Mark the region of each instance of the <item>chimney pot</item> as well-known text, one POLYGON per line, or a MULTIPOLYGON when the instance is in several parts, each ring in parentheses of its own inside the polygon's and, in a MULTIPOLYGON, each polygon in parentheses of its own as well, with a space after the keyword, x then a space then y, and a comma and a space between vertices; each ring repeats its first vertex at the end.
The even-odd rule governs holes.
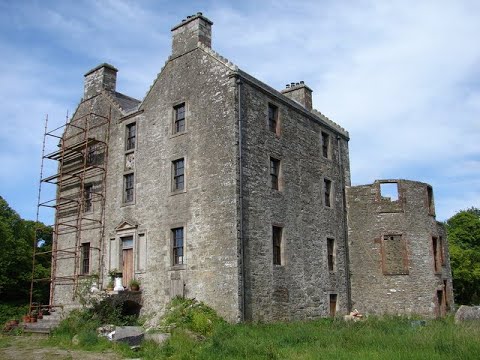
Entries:
POLYGON ((197 15, 201 16, 204 14, 201 12, 197 12, 197 15))
POLYGON ((304 84, 304 81, 300 81, 300 84, 304 84))
POLYGON ((286 84, 286 88, 289 88, 290 86, 290 84, 286 84))

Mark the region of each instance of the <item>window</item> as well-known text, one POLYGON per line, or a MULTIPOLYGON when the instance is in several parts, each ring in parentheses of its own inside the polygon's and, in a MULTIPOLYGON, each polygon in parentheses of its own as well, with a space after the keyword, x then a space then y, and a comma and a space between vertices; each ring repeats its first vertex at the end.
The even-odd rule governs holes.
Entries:
POLYGON ((325 179, 324 180, 324 196, 325 206, 327 207, 331 207, 331 192, 332 184, 331 180, 325 179))
POLYGON ((273 252, 273 264, 276 265, 282 265, 281 257, 282 237, 282 228, 277 226, 273 226, 272 229, 273 252))
POLYGON ((433 197, 433 191, 431 186, 427 186, 427 201, 429 213, 430 215, 434 215, 435 213, 433 197))
POLYGON ((337 294, 330 294, 329 297, 329 303, 330 315, 331 317, 335 317, 337 308, 337 294))
POLYGON ((321 133, 322 143, 322 153, 323 157, 328 158, 330 158, 330 136, 329 134, 322 131, 321 133))
POLYGON ((185 130, 185 102, 174 107, 174 134, 184 132, 185 130))
POLYGON ((180 228, 176 228, 172 229, 172 238, 173 244, 172 248, 173 252, 173 265, 179 265, 184 264, 184 228, 182 227, 178 227, 180 228))
POLYGON ((387 183, 380 183, 380 195, 383 200, 394 201, 399 201, 398 184, 397 182, 389 182, 387 183))
POLYGON ((182 158, 172 162, 173 168, 173 183, 172 185, 173 191, 179 191, 183 190, 185 186, 184 169, 184 158, 182 158))
POLYGON ((92 204, 93 190, 93 186, 91 185, 84 185, 84 212, 87 212, 92 211, 92 204))
POLYGON ((133 202, 134 198, 134 174, 132 173, 124 175, 124 202, 126 203, 133 202))
POLYGON ((270 104, 268 104, 268 124, 269 130, 273 132, 273 133, 277 133, 278 121, 278 109, 279 108, 274 105, 270 104))
POLYGON ((395 234, 383 235, 382 250, 382 259, 383 271, 385 275, 404 275, 408 274, 408 269, 407 252, 405 240, 403 239, 402 235, 395 234))
POLYGON ((90 260, 90 243, 83 243, 81 246, 81 267, 80 272, 82 275, 89 274, 89 270, 90 270, 89 266, 90 260))
POLYGON ((438 239, 437 237, 432 237, 433 259, 434 257, 434 267, 435 273, 441 273, 441 267, 444 262, 443 258, 442 247, 442 238, 438 239))
POLYGON ((272 158, 270 158, 270 167, 271 187, 272 189, 279 190, 279 182, 280 164, 280 160, 272 158))
POLYGON ((136 135, 136 123, 131 123, 126 126, 126 151, 135 149, 136 135))
POLYGON ((335 271, 335 264, 336 256, 335 251, 336 253, 335 244, 335 240, 332 238, 327 238, 327 254, 328 270, 332 272, 335 271))
POLYGON ((93 145, 91 146, 89 146, 86 152, 87 153, 86 158, 86 165, 89 166, 94 165, 96 164, 97 152, 97 147, 93 145))

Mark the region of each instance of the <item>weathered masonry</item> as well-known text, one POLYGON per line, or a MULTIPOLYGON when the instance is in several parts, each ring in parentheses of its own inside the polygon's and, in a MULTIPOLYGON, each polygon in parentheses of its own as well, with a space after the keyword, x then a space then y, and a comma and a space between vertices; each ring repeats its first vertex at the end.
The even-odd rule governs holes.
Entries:
POLYGON ((346 313, 354 306, 364 313, 416 313, 432 316, 444 312, 452 302, 447 240, 442 228, 435 223, 432 189, 424 184, 398 180, 399 200, 388 200, 380 194, 380 184, 351 188, 347 131, 313 108, 312 91, 304 82, 291 83, 279 92, 243 71, 211 49, 211 21, 199 13, 184 20, 172 29, 172 53, 144 98, 139 101, 116 91, 117 68, 103 63, 85 74, 84 95, 75 113, 60 134, 60 149, 45 157, 59 162, 59 172, 43 180, 57 185, 57 198, 49 205, 56 208, 51 300, 52 305, 76 306, 75 292, 87 278, 98 276, 101 290, 106 289, 110 272, 120 271, 127 292, 132 278, 141 281, 142 312, 153 317, 161 315, 167 302, 177 295, 205 301, 230 321, 265 321, 307 319, 346 313))
POLYGON ((349 241, 352 301, 354 306, 367 313, 380 314, 435 314, 442 317, 451 307, 453 300, 450 265, 446 233, 444 227, 435 221, 434 201, 432 188, 428 184, 404 180, 385 180, 369 185, 351 187, 347 189, 348 208, 349 241))

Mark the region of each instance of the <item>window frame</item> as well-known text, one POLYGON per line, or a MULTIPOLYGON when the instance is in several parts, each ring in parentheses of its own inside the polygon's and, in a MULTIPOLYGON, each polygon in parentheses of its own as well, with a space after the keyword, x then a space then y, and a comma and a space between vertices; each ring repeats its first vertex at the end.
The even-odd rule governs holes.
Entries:
POLYGON ((93 184, 84 184, 83 189, 83 212, 86 213, 93 212, 93 184))
POLYGON ((80 274, 83 275, 89 275, 90 273, 90 261, 91 255, 90 257, 91 246, 90 242, 86 242, 81 244, 81 255, 80 274))
POLYGON ((281 226, 276 225, 272 225, 272 257, 273 265, 276 266, 282 266, 284 262, 283 259, 282 252, 283 254, 283 241, 284 243, 283 234, 283 227, 281 226))
POLYGON ((132 172, 124 174, 123 179, 123 203, 126 204, 133 204, 135 200, 135 177, 134 172, 132 172), (131 183, 129 180, 131 176, 131 183), (131 199, 130 196, 130 191, 131 193, 131 199))
POLYGON ((322 154, 323 158, 327 159, 331 159, 332 158, 331 153, 331 135, 328 133, 324 131, 321 131, 321 140, 322 154))
POLYGON ((136 122, 132 122, 125 125, 125 152, 134 151, 136 148, 137 134, 137 126, 136 122))
POLYGON ((177 193, 186 191, 186 162, 185 157, 181 157, 171 162, 172 170, 172 179, 171 184, 172 188, 172 192, 177 193), (177 171, 181 168, 182 172, 177 174, 177 171), (180 162, 182 163, 182 167, 180 168, 177 166, 181 163, 180 162), (179 186, 180 182, 182 185, 181 189, 179 186))
POLYGON ((172 266, 180 266, 185 265, 185 226, 180 226, 171 229, 170 234, 171 232, 171 260, 172 266), (181 239, 181 246, 176 242, 181 239), (181 238, 176 236, 181 232, 181 238), (177 254, 180 248, 181 255, 177 254))
POLYGON ((323 178, 323 196, 324 206, 328 208, 333 208, 333 181, 327 178, 323 178))
POLYGON ((267 127, 270 132, 273 133, 278 136, 279 134, 279 108, 278 106, 274 104, 269 102, 267 106, 267 127))
POLYGON ((173 106, 173 117, 172 132, 174 135, 184 133, 186 132, 186 122, 187 114, 186 103, 182 102, 178 104, 173 106), (180 109, 183 109, 183 117, 179 117, 179 114, 181 114, 180 109))
POLYGON ((269 169, 270 177, 270 186, 272 190, 275 190, 280 191, 281 189, 280 182, 281 164, 281 160, 273 157, 270 157, 269 169))
POLYGON ((336 270, 336 243, 335 238, 331 237, 327 237, 327 267, 329 272, 335 272, 336 270))

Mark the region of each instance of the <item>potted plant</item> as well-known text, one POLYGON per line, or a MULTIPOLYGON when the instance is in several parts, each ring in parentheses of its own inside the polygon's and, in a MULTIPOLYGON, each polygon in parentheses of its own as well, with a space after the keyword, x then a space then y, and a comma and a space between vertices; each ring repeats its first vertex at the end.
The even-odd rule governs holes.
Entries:
POLYGON ((37 322, 38 315, 38 311, 36 310, 35 310, 31 312, 30 318, 30 322, 34 323, 37 322))
POLYGON ((134 279, 132 279, 129 284, 131 292, 132 291, 139 291, 140 287, 140 282, 138 280, 134 279))
POLYGON ((114 287, 114 280, 112 279, 110 279, 108 283, 106 288, 108 292, 109 291, 113 291, 114 287))
POLYGON ((23 323, 30 323, 30 320, 31 318, 29 314, 27 314, 23 316, 22 319, 23 323))

